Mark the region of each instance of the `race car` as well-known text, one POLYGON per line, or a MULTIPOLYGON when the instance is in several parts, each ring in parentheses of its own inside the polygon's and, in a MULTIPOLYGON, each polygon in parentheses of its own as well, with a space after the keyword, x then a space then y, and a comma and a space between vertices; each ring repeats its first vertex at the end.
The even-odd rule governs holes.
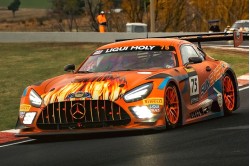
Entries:
POLYGON ((225 62, 214 59, 208 55, 199 47, 188 41, 175 38, 150 38, 146 39, 138 39, 116 42, 102 46, 96 50, 84 60, 77 69, 72 63, 68 65, 63 69, 69 73, 26 87, 21 98, 17 128, 21 129, 17 136, 27 136, 31 137, 47 135, 103 132, 133 130, 174 128, 178 126, 205 120, 230 114, 239 107, 239 94, 237 80, 235 74, 230 65, 225 62))
POLYGON ((249 20, 238 20, 230 27, 231 26, 227 26, 227 28, 225 28, 224 32, 229 33, 233 33, 235 31, 240 31, 245 33, 249 33, 249 20))

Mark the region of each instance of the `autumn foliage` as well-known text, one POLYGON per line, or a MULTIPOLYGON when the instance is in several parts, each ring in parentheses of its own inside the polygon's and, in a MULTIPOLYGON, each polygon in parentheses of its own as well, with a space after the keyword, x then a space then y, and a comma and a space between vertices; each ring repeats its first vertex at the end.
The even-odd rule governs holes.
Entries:
MULTIPOLYGON (((228 25, 232 25, 236 20, 249 19, 249 0, 154 0, 155 4, 155 23, 157 32, 175 32, 184 31, 188 32, 203 31, 208 31, 208 21, 211 20, 217 19, 220 21, 219 23, 222 30, 228 25)), ((109 12, 108 16, 111 23, 111 29, 114 31, 123 31, 121 24, 124 26, 127 22, 140 22, 147 23, 150 27, 149 6, 149 0, 121 0, 120 6, 119 6, 122 10, 122 12, 116 13, 111 10, 114 6, 110 0, 103 0, 99 1, 102 5, 102 9, 109 12)))

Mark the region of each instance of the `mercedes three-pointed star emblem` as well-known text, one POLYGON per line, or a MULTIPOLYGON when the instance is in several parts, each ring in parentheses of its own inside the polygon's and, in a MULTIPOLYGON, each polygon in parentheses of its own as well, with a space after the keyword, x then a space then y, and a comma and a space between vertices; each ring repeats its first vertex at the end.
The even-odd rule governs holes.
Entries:
POLYGON ((85 115, 86 111, 83 105, 79 103, 75 103, 74 106, 73 104, 70 110, 70 112, 73 118, 76 119, 82 119, 85 115))

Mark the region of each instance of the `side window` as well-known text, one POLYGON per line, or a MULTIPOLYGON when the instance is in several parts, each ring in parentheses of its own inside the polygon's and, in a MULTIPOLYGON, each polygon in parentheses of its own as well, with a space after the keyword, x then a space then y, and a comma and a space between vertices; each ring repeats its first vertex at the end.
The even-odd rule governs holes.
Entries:
POLYGON ((188 62, 190 61, 188 61, 189 57, 200 57, 191 45, 184 45, 182 46, 181 47, 181 52, 183 63, 184 64, 188 62))

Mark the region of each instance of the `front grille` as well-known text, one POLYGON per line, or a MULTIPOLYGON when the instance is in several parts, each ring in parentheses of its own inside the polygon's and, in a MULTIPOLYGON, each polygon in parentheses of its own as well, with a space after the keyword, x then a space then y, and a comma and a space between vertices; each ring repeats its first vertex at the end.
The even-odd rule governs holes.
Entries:
POLYGON ((115 103, 110 101, 100 100, 85 100, 81 101, 72 101, 58 102, 50 104, 44 108, 38 118, 37 123, 38 128, 46 130, 55 130, 70 129, 93 128, 97 128, 113 126, 120 126, 128 124, 131 120, 129 116, 120 106, 115 103))

